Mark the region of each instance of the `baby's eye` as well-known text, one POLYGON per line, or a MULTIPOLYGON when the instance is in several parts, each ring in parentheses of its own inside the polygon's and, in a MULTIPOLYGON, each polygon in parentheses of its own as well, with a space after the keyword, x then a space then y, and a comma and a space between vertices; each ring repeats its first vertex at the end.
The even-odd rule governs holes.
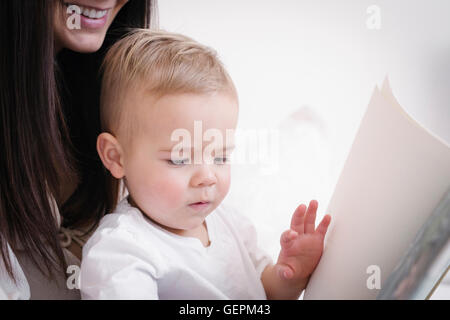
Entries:
POLYGON ((182 165, 189 164, 189 159, 168 159, 167 162, 172 165, 178 165, 178 166, 182 165))
POLYGON ((229 158, 225 157, 217 157, 219 158, 215 158, 215 163, 218 164, 224 164, 229 162, 229 158))

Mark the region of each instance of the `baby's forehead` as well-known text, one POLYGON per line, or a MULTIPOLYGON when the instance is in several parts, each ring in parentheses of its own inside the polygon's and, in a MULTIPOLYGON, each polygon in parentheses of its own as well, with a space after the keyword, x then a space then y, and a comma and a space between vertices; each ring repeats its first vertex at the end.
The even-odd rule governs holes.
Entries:
POLYGON ((131 126, 138 126, 145 130, 146 133, 154 139, 170 139, 172 135, 190 134, 190 135, 208 132, 211 134, 225 134, 226 130, 235 129, 237 122, 237 101, 225 94, 205 94, 191 93, 166 95, 161 97, 145 93, 135 95, 134 99, 130 99, 125 112, 134 114, 128 119, 131 126))

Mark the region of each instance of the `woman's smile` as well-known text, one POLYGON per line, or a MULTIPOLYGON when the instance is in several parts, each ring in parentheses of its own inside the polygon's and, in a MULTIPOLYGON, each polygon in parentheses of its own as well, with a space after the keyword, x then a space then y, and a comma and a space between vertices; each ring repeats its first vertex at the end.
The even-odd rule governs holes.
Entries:
POLYGON ((55 42, 56 52, 63 48, 67 48, 74 51, 81 52, 94 52, 99 49, 103 42, 108 28, 120 10, 129 0, 110 0, 104 1, 82 0, 78 0, 69 1, 62 3, 56 11, 55 27, 55 42))
POLYGON ((82 28, 93 29, 100 28, 104 27, 108 19, 108 14, 110 13, 111 9, 115 7, 116 3, 105 5, 98 5, 96 2, 94 5, 77 3, 73 2, 68 2, 63 4, 68 8, 73 10, 66 10, 67 15, 71 15, 75 13, 80 14, 80 20, 82 28))

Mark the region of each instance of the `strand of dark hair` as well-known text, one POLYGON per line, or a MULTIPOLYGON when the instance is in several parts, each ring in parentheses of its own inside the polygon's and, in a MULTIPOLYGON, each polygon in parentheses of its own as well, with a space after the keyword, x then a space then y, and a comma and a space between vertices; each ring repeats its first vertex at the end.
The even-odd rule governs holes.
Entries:
POLYGON ((54 168, 59 167, 69 170, 62 146, 60 130, 57 119, 59 113, 54 74, 53 38, 41 35, 53 33, 53 26, 47 17, 53 13, 53 1, 2 1, 0 5, 1 52, 0 65, 0 96, 1 128, 0 147, 2 151, 0 158, 0 239, 3 258, 9 275, 12 276, 11 263, 7 258, 6 241, 15 249, 22 249, 29 253, 32 260, 44 274, 44 267, 51 276, 52 265, 57 264, 64 266, 64 257, 58 242, 56 219, 51 219, 52 209, 48 197, 49 193, 57 194, 58 190, 59 178, 54 168), (25 20, 32 28, 24 24, 25 20))
POLYGON ((0 146, 0 250, 8 275, 15 280, 7 247, 8 243, 14 252, 23 249, 42 273, 51 278, 57 272, 64 272, 66 265, 64 255, 58 239, 58 227, 49 196, 59 197, 60 187, 65 182, 65 176, 72 171, 81 179, 76 190, 59 209, 65 227, 75 227, 89 221, 97 225, 101 217, 116 205, 118 194, 118 184, 102 166, 95 150, 96 137, 100 132, 99 108, 100 80, 98 73, 100 63, 107 48, 126 32, 125 27, 149 27, 151 0, 130 0, 118 14, 101 49, 94 54, 81 54, 62 49, 55 62, 53 36, 53 16, 55 1, 1 0, 0 5, 0 146))

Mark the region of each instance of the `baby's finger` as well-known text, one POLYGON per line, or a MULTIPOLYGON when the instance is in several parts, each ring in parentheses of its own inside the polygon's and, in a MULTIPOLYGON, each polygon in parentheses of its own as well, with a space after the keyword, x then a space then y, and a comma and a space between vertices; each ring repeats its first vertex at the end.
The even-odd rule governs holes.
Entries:
POLYGON ((296 231, 290 230, 286 230, 288 231, 283 232, 282 236, 281 234, 280 242, 282 249, 288 249, 292 244, 294 239, 297 237, 298 233, 296 231))
POLYGON ((331 216, 329 215, 325 215, 318 227, 317 226, 316 232, 317 232, 323 236, 321 237, 325 237, 326 233, 331 221, 331 216))
POLYGON ((311 200, 306 213, 305 215, 304 232, 305 234, 310 233, 314 233, 315 228, 315 224, 316 212, 318 206, 318 202, 315 200, 311 200))
POLYGON ((302 204, 297 207, 291 219, 291 224, 290 228, 295 231, 299 234, 303 234, 304 232, 304 218, 306 210, 306 205, 302 204))

